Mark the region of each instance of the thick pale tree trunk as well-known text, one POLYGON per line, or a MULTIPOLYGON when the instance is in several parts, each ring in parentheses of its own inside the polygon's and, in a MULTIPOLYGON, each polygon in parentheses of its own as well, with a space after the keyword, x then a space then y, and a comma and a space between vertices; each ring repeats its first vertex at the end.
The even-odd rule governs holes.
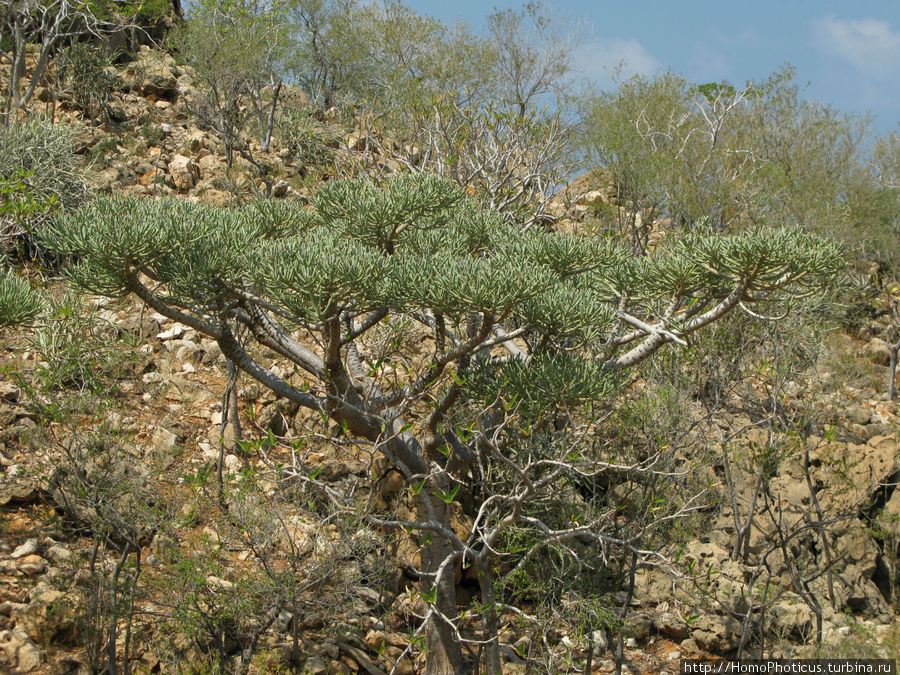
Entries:
MULTIPOLYGON (((436 575, 431 582, 431 586, 423 589, 426 593, 436 590, 434 607, 441 616, 432 616, 426 627, 427 652, 426 675, 466 675, 462 651, 455 627, 450 622, 457 618, 456 589, 454 574, 457 556, 447 539, 436 532, 431 534, 431 543, 425 546, 422 555, 422 566, 429 575, 436 575)), ((422 492, 417 517, 421 521, 430 521, 433 515, 440 524, 449 530, 451 513, 448 505, 431 495, 424 495, 425 491, 441 489, 437 480, 431 480, 422 492), (431 503, 429 508, 426 500, 431 503)))
POLYGON ((502 667, 500 654, 498 633, 499 629, 498 613, 494 607, 496 600, 496 595, 489 563, 483 560, 478 563, 478 579, 480 594, 480 601, 483 608, 489 608, 482 614, 482 624, 483 632, 482 639, 486 641, 481 661, 481 672, 486 674, 491 673, 502 673, 502 667))

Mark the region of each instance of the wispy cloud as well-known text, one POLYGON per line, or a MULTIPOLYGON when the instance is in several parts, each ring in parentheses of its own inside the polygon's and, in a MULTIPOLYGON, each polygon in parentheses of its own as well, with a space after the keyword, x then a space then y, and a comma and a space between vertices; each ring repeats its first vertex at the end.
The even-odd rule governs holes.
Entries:
POLYGON ((694 54, 690 61, 691 69, 688 75, 702 82, 724 80, 729 78, 733 72, 731 66, 725 55, 701 42, 697 42, 693 49, 694 54))
POLYGON ((606 39, 599 38, 590 41, 581 46, 574 60, 574 66, 582 76, 602 86, 612 85, 612 73, 621 68, 620 74, 624 76, 635 74, 650 74, 661 69, 662 65, 637 39, 606 39))
POLYGON ((872 18, 854 19, 839 19, 832 15, 828 15, 822 18, 814 20, 812 26, 814 38, 819 47, 826 51, 832 52, 851 64, 864 74, 875 76, 883 75, 897 70, 900 59, 900 31, 895 31, 887 21, 872 18))

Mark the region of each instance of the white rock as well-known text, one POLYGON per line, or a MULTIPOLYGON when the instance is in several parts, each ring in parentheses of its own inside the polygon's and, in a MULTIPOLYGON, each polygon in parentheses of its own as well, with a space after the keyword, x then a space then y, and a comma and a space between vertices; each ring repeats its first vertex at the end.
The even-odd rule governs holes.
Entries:
POLYGON ((13 559, 17 559, 37 553, 40 547, 40 543, 38 539, 35 538, 31 538, 14 550, 10 557, 13 559))
POLYGON ((43 653, 25 633, 19 630, 13 631, 0 631, 0 649, 6 653, 8 662, 20 672, 30 672, 39 668, 43 663, 43 653))
POLYGON ((176 322, 169 330, 160 333, 156 335, 157 338, 163 340, 167 340, 179 337, 184 333, 185 329, 184 325, 176 322))
POLYGON ((233 583, 215 576, 210 575, 205 579, 208 586, 216 590, 229 591, 233 590, 234 586, 233 583))
POLYGON ((47 556, 57 564, 64 564, 73 561, 75 557, 71 551, 60 545, 54 545, 46 550, 47 556))

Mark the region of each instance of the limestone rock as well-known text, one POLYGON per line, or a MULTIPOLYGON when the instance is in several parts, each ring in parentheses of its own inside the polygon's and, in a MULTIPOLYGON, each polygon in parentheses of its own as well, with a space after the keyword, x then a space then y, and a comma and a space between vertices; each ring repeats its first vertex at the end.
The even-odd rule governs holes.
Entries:
POLYGON ((5 630, 0 632, 0 651, 5 653, 7 665, 20 672, 26 673, 37 670, 43 663, 43 653, 25 633, 19 630, 11 631, 5 630))
POLYGON ((886 342, 878 338, 874 338, 864 347, 864 354, 873 364, 886 366, 890 364, 890 347, 886 342))
POLYGON ((128 67, 127 74, 132 77, 132 89, 138 89, 145 96, 174 101, 179 97, 178 78, 180 73, 172 57, 165 53, 142 46, 137 59, 128 67))
POLYGON ((325 675, 329 672, 324 659, 318 656, 313 656, 305 660, 302 672, 312 675, 325 675))
POLYGON ((169 430, 164 428, 157 428, 151 438, 150 443, 155 453, 160 456, 168 456, 176 451, 178 443, 178 436, 169 430))
POLYGON ((0 507, 12 504, 27 504, 36 501, 40 493, 40 489, 37 483, 31 480, 25 480, 12 483, 5 483, 0 486, 0 507))
POLYGON ((76 603, 73 597, 53 588, 45 582, 41 582, 31 591, 29 603, 15 605, 10 613, 15 622, 17 630, 21 630, 32 639, 44 641, 74 630, 75 607, 76 603))
POLYGON ((39 555, 33 554, 22 557, 17 564, 17 569, 21 572, 30 576, 34 576, 43 572, 47 569, 47 561, 39 555))
POLYGON ((19 559, 37 553, 40 549, 40 543, 38 539, 34 538, 30 538, 24 543, 17 547, 10 556, 13 559, 19 559))
POLYGON ((802 601, 780 601, 773 606, 772 611, 775 626, 780 630, 782 635, 791 637, 798 640, 806 640, 815 626, 815 616, 811 609, 802 601))
POLYGON ((711 653, 716 654, 727 652, 735 648, 739 642, 741 631, 740 622, 732 617, 726 617, 711 615, 703 615, 696 621, 692 636, 698 646, 702 649, 711 653))
POLYGON ((189 158, 176 153, 167 166, 168 170, 170 174, 175 188, 180 192, 186 192, 193 188, 200 176, 200 170, 196 164, 189 158))

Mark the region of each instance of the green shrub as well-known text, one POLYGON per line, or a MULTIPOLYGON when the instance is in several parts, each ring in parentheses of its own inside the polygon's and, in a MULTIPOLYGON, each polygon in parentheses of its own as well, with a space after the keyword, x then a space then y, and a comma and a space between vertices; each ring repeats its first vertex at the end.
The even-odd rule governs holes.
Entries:
POLYGON ((52 124, 38 120, 0 127, 0 247, 14 248, 38 258, 44 257, 29 232, 49 215, 59 209, 74 209, 87 199, 88 191, 79 168, 79 161, 74 152, 75 130, 70 126, 52 124), (17 173, 3 175, 10 168, 17 173))
POLYGON ((283 111, 278 126, 280 139, 283 147, 287 149, 293 154, 295 162, 301 166, 317 168, 322 168, 331 162, 335 154, 332 146, 337 137, 330 133, 316 121, 313 109, 288 109, 283 111))
POLYGON ((39 120, 33 120, 19 124, 14 124, 0 129, 0 166, 17 168, 29 174, 25 183, 35 198, 45 199, 54 194, 63 208, 74 208, 83 203, 89 194, 78 166, 78 159, 73 150, 75 139, 75 130, 69 126, 49 123, 39 120))
POLYGON ((0 327, 16 325, 29 322, 40 312, 42 305, 40 298, 30 287, 26 281, 13 275, 8 271, 0 269, 0 327))
POLYGON ((88 120, 94 120, 107 113, 107 106, 116 84, 116 78, 105 69, 112 63, 111 54, 101 46, 85 42, 77 42, 66 48, 66 79, 72 90, 73 99, 88 120))

